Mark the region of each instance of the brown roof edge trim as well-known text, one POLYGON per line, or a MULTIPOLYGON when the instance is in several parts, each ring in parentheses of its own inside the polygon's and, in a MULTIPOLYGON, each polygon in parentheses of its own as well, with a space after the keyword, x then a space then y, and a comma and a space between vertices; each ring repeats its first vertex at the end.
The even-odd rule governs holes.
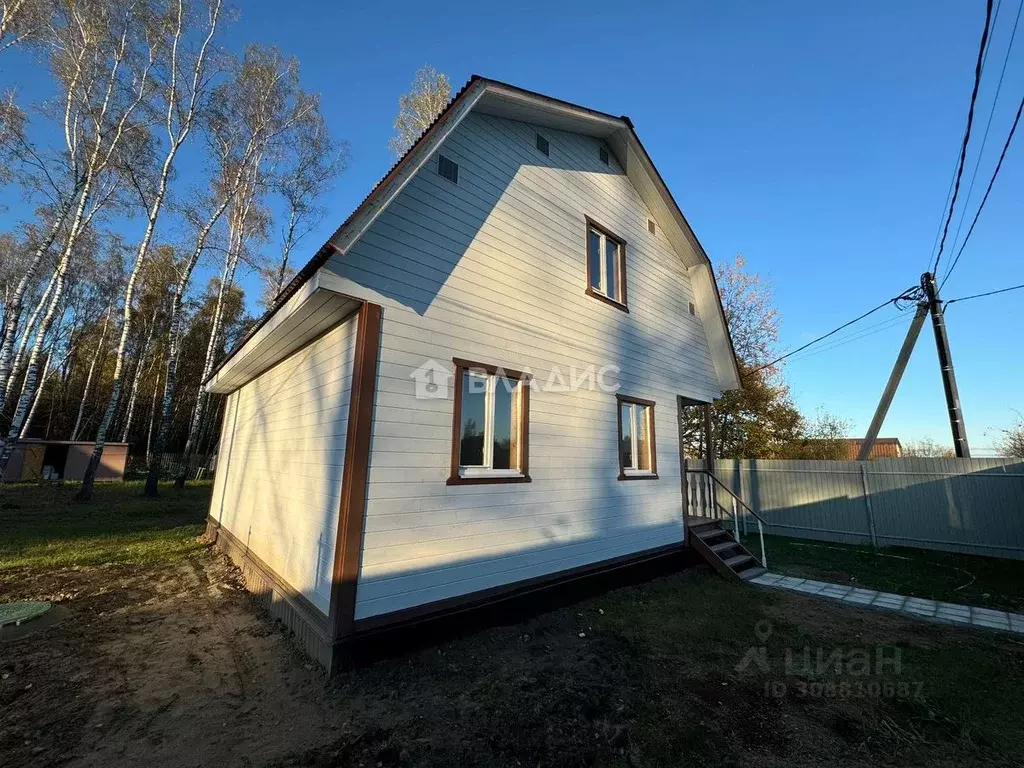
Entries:
POLYGON ((365 301, 359 311, 349 408, 349 418, 332 578, 329 624, 333 639, 351 634, 355 619, 356 588, 360 563, 367 494, 367 487, 382 317, 382 307, 365 301))

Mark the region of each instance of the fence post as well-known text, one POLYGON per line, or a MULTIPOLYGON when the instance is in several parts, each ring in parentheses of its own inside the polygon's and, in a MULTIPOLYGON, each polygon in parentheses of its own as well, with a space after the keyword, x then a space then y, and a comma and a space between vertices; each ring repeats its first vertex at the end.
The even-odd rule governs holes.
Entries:
POLYGON ((867 475, 866 462, 862 462, 860 467, 862 483, 870 538, 872 547, 876 549, 878 548, 876 533, 867 475))

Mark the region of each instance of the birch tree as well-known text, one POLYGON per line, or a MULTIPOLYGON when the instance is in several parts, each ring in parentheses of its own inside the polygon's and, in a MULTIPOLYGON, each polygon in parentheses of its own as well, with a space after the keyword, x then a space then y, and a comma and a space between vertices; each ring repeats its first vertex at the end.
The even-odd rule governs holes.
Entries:
MULTIPOLYGON (((179 269, 179 277, 172 303, 165 362, 163 399, 159 412, 145 490, 146 495, 156 496, 162 455, 168 443, 173 415, 178 405, 178 366, 181 340, 183 302, 195 268, 216 227, 225 216, 229 219, 227 243, 221 275, 225 290, 230 287, 246 240, 246 232, 251 233, 252 216, 260 198, 268 189, 268 166, 282 159, 293 127, 318 113, 318 101, 301 90, 297 61, 283 57, 276 49, 249 46, 242 61, 235 67, 230 80, 217 87, 213 98, 209 134, 211 150, 218 163, 210 204, 211 212, 198 228, 194 247, 179 269)), ((211 371, 220 333, 223 311, 214 313, 203 368, 211 371)), ((186 447, 186 455, 194 450, 206 394, 198 392, 193 410, 186 447)))
POLYGON ((284 222, 281 232, 281 259, 276 269, 269 275, 266 308, 270 308, 294 273, 290 263, 293 250, 303 238, 323 220, 327 210, 317 201, 331 183, 343 172, 348 163, 349 149, 347 142, 334 142, 320 110, 313 110, 296 128, 291 157, 278 173, 274 184, 275 190, 285 203, 284 222))
POLYGON ((193 55, 186 51, 191 25, 190 10, 183 0, 172 0, 169 17, 158 32, 152 33, 149 43, 149 59, 155 63, 167 56, 165 79, 156 91, 163 100, 163 125, 166 135, 166 148, 154 191, 147 204, 145 191, 140 183, 135 185, 147 210, 146 225, 125 290, 120 340, 117 349, 111 394, 95 440, 94 448, 77 497, 78 501, 90 501, 96 474, 103 452, 107 433, 118 407, 121 394, 124 360, 132 325, 134 293, 140 273, 145 263, 157 222, 164 205, 175 161, 179 151, 192 132, 198 115, 213 82, 208 57, 212 41, 217 31, 221 10, 221 0, 210 0, 200 45, 193 55))
POLYGON ((0 53, 17 44, 23 42, 41 31, 45 26, 50 4, 45 0, 0 0, 0 53))
POLYGON ((105 313, 101 331, 88 371, 84 388, 79 404, 75 421, 69 438, 73 441, 79 440, 84 412, 91 392, 97 365, 104 351, 104 346, 114 304, 109 304, 105 313))
POLYGON ((451 85, 446 75, 438 72, 430 65, 425 65, 416 72, 410 91, 399 97, 399 110, 393 126, 396 133, 389 141, 389 147, 396 157, 401 157, 416 141, 447 105, 451 97, 451 85))
POLYGON ((0 474, 5 470, 36 388, 40 361, 46 339, 63 297, 67 271, 87 217, 99 210, 91 207, 98 192, 101 202, 104 178, 133 161, 124 154, 127 149, 139 150, 147 131, 136 114, 150 97, 152 61, 140 53, 137 35, 145 29, 149 9, 143 2, 115 2, 111 0, 63 0, 48 29, 51 51, 51 67, 60 87, 75 94, 66 100, 64 135, 69 172, 76 180, 77 198, 54 274, 54 285, 30 353, 22 390, 0 457, 0 474))
POLYGON ((222 267, 203 365, 182 460, 183 473, 174 480, 177 488, 184 488, 185 473, 192 455, 197 451, 209 399, 204 383, 210 376, 223 348, 223 325, 226 300, 234 286, 237 269, 251 239, 255 237, 266 238, 267 214, 260 204, 261 191, 260 164, 254 164, 227 212, 228 243, 222 267))

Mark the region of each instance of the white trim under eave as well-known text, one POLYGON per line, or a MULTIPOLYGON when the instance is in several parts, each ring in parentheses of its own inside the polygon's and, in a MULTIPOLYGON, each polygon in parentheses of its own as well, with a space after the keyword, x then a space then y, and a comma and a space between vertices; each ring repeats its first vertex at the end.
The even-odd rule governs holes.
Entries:
POLYGON ((363 301, 337 290, 339 280, 336 275, 321 269, 292 295, 243 346, 236 350, 225 363, 203 386, 208 393, 227 394, 252 380, 290 355, 306 341, 300 333, 305 329, 307 338, 311 332, 303 327, 317 320, 339 322, 363 301), (319 302, 311 308, 318 314, 311 314, 296 328, 281 328, 310 302, 319 302), (261 355, 268 359, 261 360, 261 355))
POLYGON ((705 262, 689 268, 689 278, 699 318, 704 329, 712 361, 720 388, 723 392, 741 388, 738 369, 729 338, 725 317, 719 303, 712 271, 709 263, 705 262))

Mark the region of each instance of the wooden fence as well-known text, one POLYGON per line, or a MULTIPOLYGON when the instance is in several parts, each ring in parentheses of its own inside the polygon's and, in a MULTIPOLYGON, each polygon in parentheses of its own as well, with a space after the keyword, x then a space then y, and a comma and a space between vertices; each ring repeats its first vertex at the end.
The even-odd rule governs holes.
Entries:
MULTIPOLYGON (((882 546, 898 545, 1024 559, 1024 461, 1017 459, 964 459, 896 458, 865 462, 829 461, 715 460, 715 475, 742 498, 769 524, 766 533, 804 538, 882 546)), ((712 492, 702 474, 687 474, 689 514, 722 517, 722 506, 731 513, 732 504, 723 491, 712 492)), ((754 520, 745 520, 741 512, 739 525, 753 531, 754 520)), ((687 468, 703 468, 704 462, 690 460, 687 468)))

